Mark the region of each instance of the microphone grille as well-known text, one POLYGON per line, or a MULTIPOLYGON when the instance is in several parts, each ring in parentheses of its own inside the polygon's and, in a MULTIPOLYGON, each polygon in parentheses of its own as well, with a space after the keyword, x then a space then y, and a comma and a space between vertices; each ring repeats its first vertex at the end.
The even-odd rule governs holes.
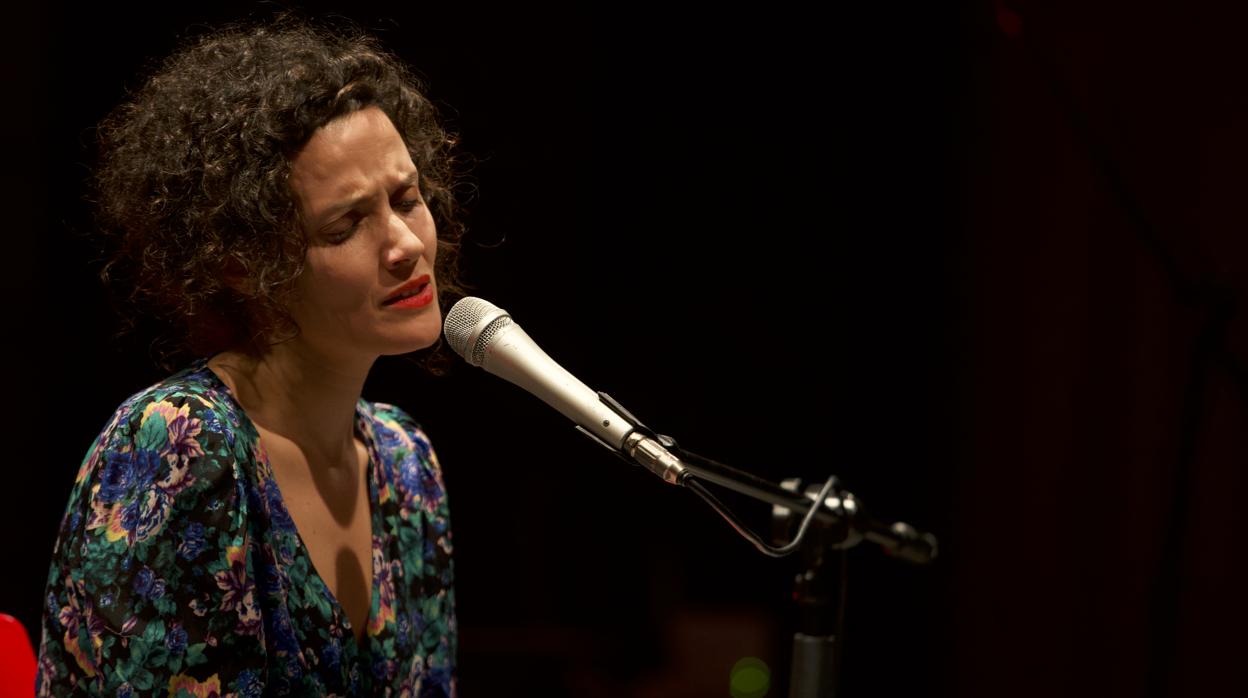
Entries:
POLYGON ((479 367, 483 364, 485 351, 495 334, 512 323, 510 316, 495 305, 479 298, 469 296, 461 299, 453 305, 447 314, 444 323, 444 334, 452 349, 470 364, 479 367))

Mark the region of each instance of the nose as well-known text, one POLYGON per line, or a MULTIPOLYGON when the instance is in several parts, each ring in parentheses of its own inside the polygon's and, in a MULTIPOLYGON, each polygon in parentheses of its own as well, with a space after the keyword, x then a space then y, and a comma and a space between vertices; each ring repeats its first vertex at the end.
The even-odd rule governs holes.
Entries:
POLYGON ((429 214, 405 218, 399 212, 391 210, 389 217, 387 246, 384 253, 385 264, 388 270, 414 264, 426 251, 425 240, 434 238, 433 222, 429 214))

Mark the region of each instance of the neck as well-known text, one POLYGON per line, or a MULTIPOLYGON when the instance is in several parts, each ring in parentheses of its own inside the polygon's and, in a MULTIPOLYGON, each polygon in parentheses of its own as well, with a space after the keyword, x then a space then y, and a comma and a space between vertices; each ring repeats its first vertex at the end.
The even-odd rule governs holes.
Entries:
POLYGON ((321 354, 296 340, 267 348, 262 355, 257 356, 237 351, 222 352, 209 360, 208 365, 226 383, 251 420, 260 428, 278 435, 323 458, 326 463, 340 463, 342 454, 354 452, 354 427, 355 411, 365 380, 374 360, 347 362, 321 354))

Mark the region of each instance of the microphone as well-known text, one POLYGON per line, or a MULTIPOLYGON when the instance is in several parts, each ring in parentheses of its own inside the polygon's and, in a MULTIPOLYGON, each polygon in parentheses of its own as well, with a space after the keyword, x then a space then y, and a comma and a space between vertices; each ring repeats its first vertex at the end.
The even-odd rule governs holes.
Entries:
POLYGON ((573 421, 577 429, 610 450, 646 468, 671 484, 683 484, 686 471, 683 464, 640 422, 608 395, 592 390, 553 360, 506 312, 485 300, 469 296, 461 299, 452 306, 444 320, 444 334, 452 349, 468 363, 481 368, 526 390, 573 421))
POLYGON ((925 562, 935 557, 936 539, 901 522, 888 527, 864 516, 852 494, 840 490, 828 498, 834 479, 825 484, 820 497, 818 485, 800 495, 794 491, 797 481, 786 481, 784 487, 679 449, 671 438, 653 433, 609 395, 591 389, 548 356, 507 312, 478 297, 462 297, 446 314, 443 331, 449 346, 465 361, 521 387, 572 420, 579 431, 627 461, 645 467, 667 483, 689 487, 705 499, 741 533, 766 554, 787 554, 800 542, 807 525, 816 515, 829 524, 847 526, 855 533, 847 547, 864 538, 880 544, 897 557, 915 562, 925 562), (780 507, 786 518, 792 509, 807 511, 794 540, 780 548, 771 548, 751 533, 702 486, 699 479, 714 483, 780 507), (676 449, 686 460, 676 456, 669 449, 676 449))

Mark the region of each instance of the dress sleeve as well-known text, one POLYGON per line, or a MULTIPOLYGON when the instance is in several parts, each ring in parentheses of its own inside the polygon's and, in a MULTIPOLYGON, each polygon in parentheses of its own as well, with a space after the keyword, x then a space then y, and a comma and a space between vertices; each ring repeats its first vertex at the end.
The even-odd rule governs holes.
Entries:
POLYGON ((196 393, 176 391, 164 394, 139 394, 123 405, 92 445, 77 475, 54 551, 45 598, 36 688, 38 696, 83 695, 146 695, 193 696, 258 694, 265 658, 261 617, 254 598, 252 549, 247 522, 247 503, 240 466, 251 457, 223 413, 196 393))

